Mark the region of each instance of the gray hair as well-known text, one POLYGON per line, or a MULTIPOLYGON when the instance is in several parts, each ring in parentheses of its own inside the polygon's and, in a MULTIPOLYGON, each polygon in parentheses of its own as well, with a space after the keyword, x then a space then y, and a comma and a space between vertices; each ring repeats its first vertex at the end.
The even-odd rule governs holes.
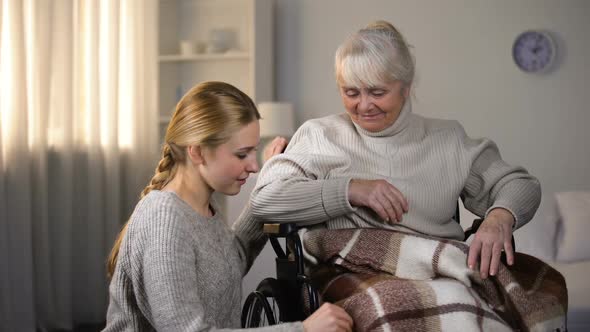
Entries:
POLYGON ((399 31, 391 23, 384 21, 376 21, 347 38, 337 49, 335 57, 335 70, 337 83, 341 85, 348 85, 357 87, 364 86, 377 86, 384 83, 388 83, 398 80, 404 82, 407 87, 413 82, 415 70, 415 62, 408 45, 399 31))

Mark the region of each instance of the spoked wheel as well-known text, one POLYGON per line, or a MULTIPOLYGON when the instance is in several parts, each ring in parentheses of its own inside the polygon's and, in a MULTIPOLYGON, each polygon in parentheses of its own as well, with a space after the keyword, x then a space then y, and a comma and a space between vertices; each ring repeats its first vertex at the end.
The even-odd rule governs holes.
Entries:
POLYGON ((303 283, 302 287, 303 319, 308 317, 319 308, 320 304, 319 299, 319 294, 316 288, 312 285, 308 283, 303 283))
POLYGON ((267 278, 262 281, 254 292, 250 293, 245 302, 242 312, 241 322, 243 328, 257 327, 274 325, 283 321, 281 315, 281 308, 283 299, 279 282, 273 278, 267 278))

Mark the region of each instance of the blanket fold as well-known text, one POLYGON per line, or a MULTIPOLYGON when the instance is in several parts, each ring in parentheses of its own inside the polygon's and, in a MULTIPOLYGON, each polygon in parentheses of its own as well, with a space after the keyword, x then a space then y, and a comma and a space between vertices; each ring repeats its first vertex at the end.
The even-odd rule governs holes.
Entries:
POLYGON ((481 280, 479 272, 470 270, 467 266, 468 245, 463 242, 379 229, 353 229, 331 230, 320 229, 304 232, 302 237, 306 252, 316 258, 322 267, 316 270, 318 285, 323 299, 340 305, 354 318, 356 331, 491 331, 566 331, 567 291, 563 276, 544 262, 523 253, 516 253, 514 266, 501 265, 496 276, 481 280))

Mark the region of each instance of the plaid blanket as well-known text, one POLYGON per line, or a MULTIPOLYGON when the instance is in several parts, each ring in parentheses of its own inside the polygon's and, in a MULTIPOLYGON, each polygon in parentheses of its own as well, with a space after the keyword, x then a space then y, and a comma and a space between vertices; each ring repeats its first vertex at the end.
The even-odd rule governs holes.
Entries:
POLYGON ((563 276, 548 265, 529 255, 516 253, 514 266, 501 265, 496 276, 481 279, 478 271, 472 271, 466 265, 468 250, 467 244, 457 241, 377 229, 354 229, 332 230, 319 229, 301 233, 306 253, 320 261, 323 268, 316 269, 316 278, 323 300, 340 305, 353 317, 357 331, 566 331, 567 292, 563 276))

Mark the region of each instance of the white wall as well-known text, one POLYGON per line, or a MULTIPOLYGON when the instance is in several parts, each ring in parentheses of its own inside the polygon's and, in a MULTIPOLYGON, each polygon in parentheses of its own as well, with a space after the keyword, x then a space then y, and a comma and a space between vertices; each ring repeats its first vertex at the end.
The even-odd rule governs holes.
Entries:
MULTIPOLYGON (((585 130, 590 123, 590 37, 590 1, 582 0, 494 0, 399 1, 395 0, 276 0, 275 68, 277 87, 277 100, 293 102, 296 108, 298 122, 343 111, 334 81, 333 56, 338 45, 349 34, 376 19, 385 19, 396 25, 412 45, 417 64, 414 111, 427 116, 460 120, 470 135, 490 137, 497 143, 505 160, 524 166, 541 180, 544 199, 536 218, 519 233, 524 234, 528 228, 542 225, 551 206, 553 191, 590 190, 590 130, 585 130), (518 70, 511 59, 511 47, 515 37, 526 29, 542 29, 550 31, 557 39, 560 54, 556 69, 545 75, 526 74, 518 70)), ((517 246, 523 251, 536 251, 544 239, 520 235, 517 246)), ((255 270, 273 269, 265 264, 258 261, 255 270)), ((251 289, 249 278, 244 284, 251 289)))
MULTIPOLYGON (((299 124, 308 119, 343 111, 334 81, 333 56, 336 48, 345 37, 375 19, 385 19, 397 26, 412 45, 417 65, 414 111, 427 116, 458 119, 470 135, 489 137, 496 141, 504 158, 509 162, 522 165, 539 178, 542 184, 544 199, 538 217, 552 204, 552 192, 579 189, 590 190, 590 131, 584 127, 590 125, 590 108, 587 98, 590 93, 590 2, 583 0, 554 1, 550 0, 502 1, 472 0, 416 1, 292 0, 279 0, 277 4, 276 46, 277 99, 294 102, 299 124), (515 37, 526 29, 545 29, 557 38, 559 55, 557 67, 546 75, 525 74, 516 68, 511 57, 511 47, 515 37)), ((525 248, 530 244, 522 243, 521 247, 525 248)))

